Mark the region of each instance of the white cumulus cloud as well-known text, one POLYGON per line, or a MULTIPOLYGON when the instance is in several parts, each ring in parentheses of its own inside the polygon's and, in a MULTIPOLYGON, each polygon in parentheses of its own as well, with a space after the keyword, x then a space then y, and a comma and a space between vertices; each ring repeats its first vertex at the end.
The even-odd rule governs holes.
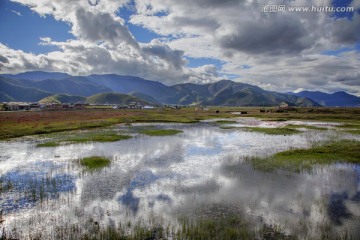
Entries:
MULTIPOLYGON (((279 91, 292 91, 301 88, 329 91, 345 90, 360 95, 360 55, 356 47, 360 40, 359 30, 360 14, 354 11, 352 18, 337 18, 330 12, 296 12, 266 13, 261 11, 264 4, 282 4, 288 6, 331 6, 332 0, 269 0, 265 2, 258 0, 201 0, 197 1, 187 0, 180 1, 164 0, 85 0, 81 1, 65 0, 61 1, 43 0, 11 0, 29 7, 33 11, 41 16, 52 15, 56 20, 68 23, 75 39, 62 42, 57 42, 45 36, 41 37, 39 44, 56 46, 60 50, 38 55, 8 48, 5 44, 0 45, 0 71, 5 72, 14 72, 39 69, 53 71, 63 71, 73 74, 112 73, 133 75, 170 84, 185 82, 205 83, 220 80, 232 75, 234 80, 258 85, 267 89, 279 91), (148 43, 139 43, 128 28, 128 23, 118 15, 118 10, 133 4, 133 12, 128 22, 158 34, 160 37, 148 43), (209 64, 195 68, 187 67, 186 57, 215 59, 223 63, 221 67, 209 64), (337 50, 336 54, 328 53, 337 50)), ((358 4, 353 1, 352 6, 359 8, 358 4)))

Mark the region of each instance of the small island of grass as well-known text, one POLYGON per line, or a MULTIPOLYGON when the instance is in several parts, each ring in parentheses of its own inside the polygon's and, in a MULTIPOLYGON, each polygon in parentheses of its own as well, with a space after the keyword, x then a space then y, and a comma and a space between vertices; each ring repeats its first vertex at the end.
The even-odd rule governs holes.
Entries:
POLYGON ((62 144, 82 143, 93 142, 112 142, 129 139, 131 138, 131 136, 125 135, 120 135, 115 132, 108 132, 104 131, 106 132, 94 132, 78 133, 75 137, 75 135, 63 137, 59 138, 57 142, 53 141, 46 142, 37 144, 36 147, 56 147, 61 145, 62 144))
POLYGON ((327 130, 327 128, 323 127, 314 126, 310 125, 296 125, 290 124, 285 127, 287 128, 303 128, 311 130, 327 130))
POLYGON ((280 152, 272 156, 265 158, 249 158, 255 169, 267 171, 272 171, 278 169, 282 169, 290 171, 299 172, 302 170, 310 170, 314 165, 319 164, 348 163, 360 163, 360 141, 350 140, 339 140, 341 141, 329 142, 319 146, 315 146, 309 149, 297 149, 280 152))
POLYGON ((236 121, 224 120, 218 120, 220 121, 216 121, 215 123, 220 124, 233 124, 238 123, 236 121))
POLYGON ((273 135, 289 135, 294 134, 302 132, 296 129, 283 127, 275 128, 270 128, 252 127, 248 127, 244 129, 246 129, 251 131, 256 132, 273 135))
POLYGON ((144 129, 146 130, 141 130, 140 133, 145 134, 151 136, 162 136, 175 135, 182 132, 181 130, 169 129, 144 129))
POLYGON ((60 144, 56 142, 43 142, 45 143, 40 143, 35 146, 37 147, 55 147, 60 146, 60 144))
POLYGON ((109 166, 111 162, 108 158, 99 156, 90 156, 92 157, 87 157, 80 159, 80 163, 81 165, 86 167, 90 170, 94 170, 109 166))
POLYGON ((90 133, 82 136, 74 137, 70 138, 64 141, 66 141, 79 143, 94 142, 112 142, 121 140, 125 140, 131 138, 131 136, 123 135, 119 135, 115 133, 111 132, 106 132, 102 133, 90 133))

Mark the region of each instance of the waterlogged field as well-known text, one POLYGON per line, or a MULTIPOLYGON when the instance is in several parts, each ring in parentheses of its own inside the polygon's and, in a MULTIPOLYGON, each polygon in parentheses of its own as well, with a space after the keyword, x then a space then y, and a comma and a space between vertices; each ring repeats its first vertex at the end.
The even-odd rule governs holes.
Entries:
POLYGON ((268 166, 272 163, 269 159, 277 153, 297 149, 308 149, 336 142, 343 145, 344 152, 348 143, 356 150, 360 136, 351 132, 339 123, 307 121, 263 121, 252 118, 234 118, 229 121, 225 119, 216 119, 190 124, 167 123, 131 124, 121 124, 111 128, 70 132, 19 138, 0 142, 0 208, 0 237, 6 238, 73 239, 158 239, 301 239, 360 239, 360 163, 355 160, 350 163, 340 154, 328 164, 309 160, 306 166, 301 164, 295 169, 280 165, 268 166), (110 141, 103 141, 104 137, 112 136, 110 141), (114 140, 114 136, 126 136, 114 140))

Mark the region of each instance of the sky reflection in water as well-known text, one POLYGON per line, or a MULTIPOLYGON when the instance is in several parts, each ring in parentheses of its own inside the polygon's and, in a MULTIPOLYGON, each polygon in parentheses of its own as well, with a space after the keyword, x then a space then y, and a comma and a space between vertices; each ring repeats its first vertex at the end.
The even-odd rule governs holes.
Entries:
MULTIPOLYGON (((126 221, 145 221, 154 215, 166 221, 175 221, 180 214, 190 217, 220 214, 214 208, 222 209, 220 213, 225 215, 227 211, 242 214, 253 223, 279 224, 286 232, 298 234, 316 235, 319 227, 328 225, 335 231, 347 229, 359 237, 360 211, 360 166, 345 164, 333 165, 316 169, 310 173, 294 174, 286 172, 265 173, 254 170, 251 165, 243 162, 243 156, 263 156, 294 147, 309 147, 311 143, 331 139, 337 134, 333 131, 319 131, 307 130, 302 133, 288 136, 268 135, 233 129, 228 130, 222 129, 209 122, 189 125, 173 124, 162 124, 157 127, 182 129, 183 133, 173 136, 152 137, 138 134, 132 139, 110 143, 96 143, 65 145, 53 148, 34 148, 34 141, 22 141, 0 142, 1 151, 0 155, 1 177, 17 182, 11 192, 2 193, 0 199, 1 207, 4 211, 6 220, 5 225, 9 227, 19 224, 38 230, 45 229, 46 225, 55 215, 57 219, 55 225, 85 221, 89 217, 96 219, 103 225, 114 225, 126 221), (50 181, 59 183, 55 189, 45 187, 44 193, 51 196, 46 204, 24 200, 19 193, 29 188, 30 179, 40 179, 47 175, 50 181), (112 160, 111 167, 92 173, 85 172, 77 163, 77 159, 94 155, 109 156, 112 160), (29 223, 35 215, 41 220, 29 223)), ((118 126, 122 130, 127 130, 127 126, 118 126)))

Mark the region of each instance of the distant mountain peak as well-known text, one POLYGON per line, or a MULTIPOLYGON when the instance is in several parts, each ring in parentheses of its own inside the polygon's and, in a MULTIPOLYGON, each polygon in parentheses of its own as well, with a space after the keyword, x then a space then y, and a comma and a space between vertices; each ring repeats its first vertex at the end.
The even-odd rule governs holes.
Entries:
POLYGON ((53 79, 60 80, 66 78, 71 77, 71 75, 64 73, 58 72, 54 72, 36 71, 27 71, 29 72, 25 72, 16 74, 2 74, 2 76, 7 78, 14 79, 18 79, 18 80, 22 79, 26 80, 39 81, 49 79, 53 79))
POLYGON ((332 93, 327 93, 319 91, 301 91, 303 92, 296 93, 293 95, 304 97, 306 97, 315 101, 324 106, 335 106, 344 107, 348 106, 349 107, 360 106, 360 97, 355 96, 343 91, 340 91, 332 93))
MULTIPOLYGON (((163 104, 175 104, 188 105, 192 104, 207 105, 232 106, 277 106, 283 102, 285 102, 292 106, 318 106, 319 104, 305 97, 300 97, 288 94, 267 91, 257 86, 245 83, 235 82, 231 80, 224 79, 217 82, 204 84, 185 83, 168 86, 156 81, 152 81, 133 76, 126 76, 114 74, 94 74, 87 76, 73 76, 63 73, 49 73, 38 71, 11 75, 9 81, 19 87, 24 87, 41 90, 45 92, 37 92, 39 96, 44 95, 64 94, 75 95, 86 97, 96 94, 108 93, 105 95, 99 95, 92 98, 118 101, 120 99, 116 93, 127 94, 133 94, 132 98, 140 98, 148 102, 163 104), (25 77, 31 78, 30 80, 22 79, 25 77)), ((4 99, 12 99, 16 100, 17 96, 4 92, 4 99)), ((56 96, 49 99, 61 100, 58 99, 66 99, 66 96, 56 96)), ((120 97, 125 100, 125 96, 120 97)), ((130 98, 127 95, 126 99, 130 98)))

